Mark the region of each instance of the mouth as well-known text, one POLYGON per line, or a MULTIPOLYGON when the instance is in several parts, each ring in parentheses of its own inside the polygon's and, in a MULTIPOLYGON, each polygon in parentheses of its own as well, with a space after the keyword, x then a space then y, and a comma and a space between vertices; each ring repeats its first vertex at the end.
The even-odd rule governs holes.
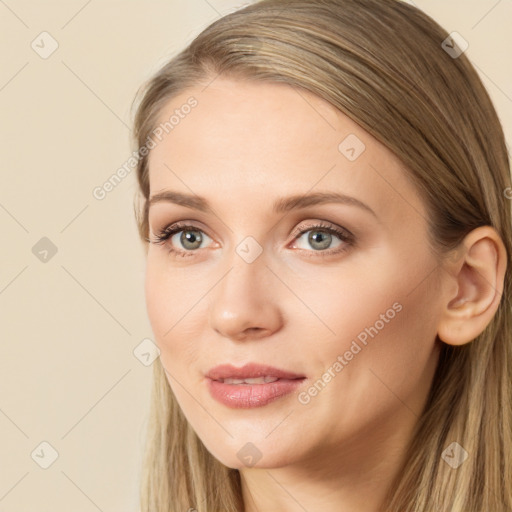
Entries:
POLYGON ((229 364, 225 364, 217 366, 209 370, 205 377, 218 381, 242 381, 237 383, 241 383, 245 382, 251 384, 257 384, 271 382, 278 379, 289 380, 293 380, 301 378, 305 378, 305 376, 289 371, 266 365, 254 363, 249 363, 239 368, 229 364), (263 381, 251 382, 254 379, 263 379, 263 381))
POLYGON ((216 380, 225 384, 246 384, 250 385, 259 384, 264 384, 274 382, 281 379, 277 377, 271 376, 264 376, 266 377, 244 378, 243 379, 233 378, 220 379, 216 380))
POLYGON ((292 372, 264 365, 251 363, 239 368, 229 365, 221 365, 210 370, 206 376, 209 391, 212 397, 221 403, 231 408, 247 408, 260 407, 292 393, 307 377, 292 372))

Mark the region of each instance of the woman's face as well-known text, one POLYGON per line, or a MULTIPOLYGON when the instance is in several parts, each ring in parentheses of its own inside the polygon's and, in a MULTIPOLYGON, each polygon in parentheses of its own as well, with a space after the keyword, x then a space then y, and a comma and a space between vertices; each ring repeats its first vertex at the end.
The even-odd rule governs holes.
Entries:
POLYGON ((325 458, 362 463, 375 457, 380 442, 401 446, 420 415, 431 384, 439 352, 435 338, 441 306, 437 292, 442 285, 440 268, 427 243, 426 209, 397 157, 359 126, 317 96, 284 84, 234 81, 220 77, 206 87, 191 88, 171 100, 161 112, 159 122, 173 121, 155 138, 150 154, 150 197, 169 192, 189 197, 191 201, 162 196, 149 209, 150 240, 179 221, 181 229, 161 244, 150 244, 147 257, 146 298, 149 318, 170 385, 187 420, 210 452, 228 467, 278 467, 303 462, 325 464, 325 458), (214 367, 227 364, 239 368, 249 363, 273 367, 303 378, 292 380, 267 367, 258 374, 279 381, 258 384, 213 382, 207 376, 214 367), (193 108, 184 107, 191 96, 198 102, 193 108))

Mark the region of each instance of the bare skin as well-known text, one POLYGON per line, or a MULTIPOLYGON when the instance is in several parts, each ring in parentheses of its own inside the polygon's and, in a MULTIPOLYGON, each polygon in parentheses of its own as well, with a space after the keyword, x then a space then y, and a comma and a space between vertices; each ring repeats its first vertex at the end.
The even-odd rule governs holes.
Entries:
POLYGON ((379 512, 385 495, 404 462, 405 452, 431 387, 441 344, 435 335, 446 334, 447 343, 464 344, 488 323, 499 301, 499 281, 504 272, 502 243, 491 229, 480 228, 449 268, 443 266, 428 244, 426 207, 396 156, 350 119, 316 96, 284 84, 241 82, 219 77, 208 86, 193 87, 171 100, 161 112, 160 121, 164 122, 193 95, 199 104, 150 151, 150 196, 169 190, 206 198, 214 212, 210 213, 165 201, 154 203, 149 210, 150 238, 178 221, 193 225, 192 235, 203 237, 198 249, 184 243, 181 230, 163 244, 150 244, 147 257, 146 296, 148 314, 171 388, 184 414, 208 450, 225 465, 240 469, 246 512, 267 511, 379 512), (267 364, 307 376, 299 390, 258 408, 236 410, 213 399, 205 383, 207 370, 225 362, 239 367, 249 362, 267 364), (355 198, 367 206, 327 202, 275 214, 271 206, 280 197, 332 191, 355 198), (469 267, 471 253, 486 281, 498 284, 492 289, 476 280, 469 267), (249 264, 236 249, 248 236, 255 240, 241 247, 258 256, 249 264), (250 465, 236 454, 248 443, 254 457, 250 465), (349 238, 324 231, 326 226, 341 229, 349 238), (462 317, 474 330, 456 328, 462 317), (325 385, 314 391, 319 378, 325 385), (297 226, 308 232, 295 235, 297 226), (462 310, 470 304, 483 307, 462 310), (351 134, 350 144, 340 145, 351 134), (172 248, 187 257, 168 252, 172 248), (457 317, 450 307, 457 304, 457 317))

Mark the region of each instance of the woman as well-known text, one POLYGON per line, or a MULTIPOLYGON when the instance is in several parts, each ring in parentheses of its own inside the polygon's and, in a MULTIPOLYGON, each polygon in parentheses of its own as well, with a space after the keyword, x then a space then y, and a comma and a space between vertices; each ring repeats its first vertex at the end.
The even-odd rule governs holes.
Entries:
POLYGON ((157 362, 141 500, 143 511, 291 511, 510 512, 512 505, 512 435, 510 266, 511 248, 510 170, 503 132, 489 96, 463 51, 463 45, 418 9, 394 0, 264 0, 214 22, 143 87, 135 121, 140 199, 136 217, 147 252, 146 295, 148 314, 161 355, 157 362))

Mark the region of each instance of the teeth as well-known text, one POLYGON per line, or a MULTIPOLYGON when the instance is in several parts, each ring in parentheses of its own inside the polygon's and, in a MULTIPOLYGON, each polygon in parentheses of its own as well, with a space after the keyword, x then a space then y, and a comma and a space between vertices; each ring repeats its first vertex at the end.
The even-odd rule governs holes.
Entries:
POLYGON ((273 382, 280 380, 276 377, 266 376, 265 377, 251 378, 242 379, 228 378, 222 380, 223 383, 228 384, 261 384, 273 382))

